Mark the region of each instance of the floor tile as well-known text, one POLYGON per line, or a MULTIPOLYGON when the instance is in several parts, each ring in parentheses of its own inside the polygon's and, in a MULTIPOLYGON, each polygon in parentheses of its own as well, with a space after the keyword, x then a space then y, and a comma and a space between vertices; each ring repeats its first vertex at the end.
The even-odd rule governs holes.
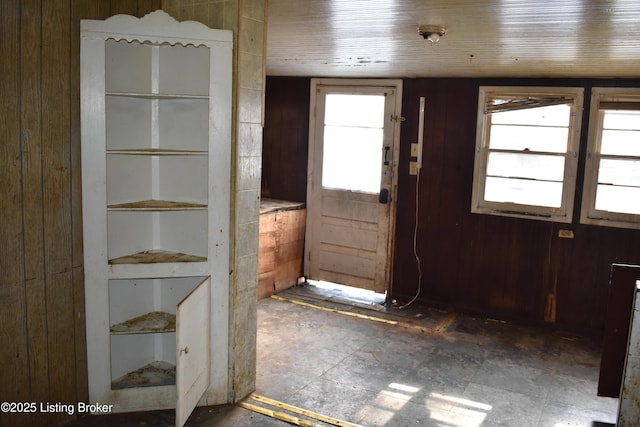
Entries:
POLYGON ((463 398, 450 412, 475 420, 482 421, 483 426, 485 421, 500 425, 524 427, 537 426, 542 414, 544 399, 534 397, 524 394, 477 384, 471 383, 463 395, 463 398))
POLYGON ((542 415, 538 425, 540 427, 596 427, 597 425, 614 427, 616 421, 615 412, 611 410, 601 412, 568 405, 551 403, 544 406, 542 415))

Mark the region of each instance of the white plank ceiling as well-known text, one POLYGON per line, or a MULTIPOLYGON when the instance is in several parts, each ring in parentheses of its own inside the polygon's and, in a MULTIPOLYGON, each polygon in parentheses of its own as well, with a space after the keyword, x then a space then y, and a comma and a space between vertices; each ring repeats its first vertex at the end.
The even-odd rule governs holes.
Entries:
POLYGON ((267 21, 267 74, 285 76, 372 77, 640 77, 640 0, 294 0, 268 0, 267 21), (418 35, 418 27, 425 24, 443 25, 446 33, 437 44, 432 44, 418 35))

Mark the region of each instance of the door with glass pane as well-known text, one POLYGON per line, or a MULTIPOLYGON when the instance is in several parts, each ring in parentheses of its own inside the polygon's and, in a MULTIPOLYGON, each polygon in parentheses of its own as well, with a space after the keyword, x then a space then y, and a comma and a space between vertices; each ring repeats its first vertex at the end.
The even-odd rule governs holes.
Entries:
POLYGON ((394 209, 394 170, 397 156, 394 141, 398 138, 401 81, 377 81, 375 87, 367 80, 367 86, 337 84, 333 81, 314 80, 312 84, 307 203, 307 225, 305 249, 305 275, 310 279, 327 281, 382 292, 388 290, 391 262, 390 250, 394 209))

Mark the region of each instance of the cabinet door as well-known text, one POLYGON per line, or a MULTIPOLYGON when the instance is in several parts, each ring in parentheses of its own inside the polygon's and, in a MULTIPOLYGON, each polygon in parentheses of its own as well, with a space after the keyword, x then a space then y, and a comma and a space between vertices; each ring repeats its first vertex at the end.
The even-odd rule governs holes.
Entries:
POLYGON ((208 387, 210 375, 210 320, 211 277, 207 277, 204 281, 197 286, 193 291, 178 304, 176 315, 176 334, 177 338, 176 371, 177 402, 176 409, 176 426, 181 427, 185 424, 189 416, 208 387))

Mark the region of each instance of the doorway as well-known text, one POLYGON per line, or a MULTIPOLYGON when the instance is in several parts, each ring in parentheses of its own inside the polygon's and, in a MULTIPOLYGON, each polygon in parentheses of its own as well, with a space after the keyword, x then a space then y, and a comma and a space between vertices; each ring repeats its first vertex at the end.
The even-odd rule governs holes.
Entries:
POLYGON ((391 272, 397 167, 402 82, 398 80, 365 80, 311 79, 311 93, 307 197, 307 220, 305 240, 304 273, 308 279, 320 280, 383 293, 389 289, 391 272))

